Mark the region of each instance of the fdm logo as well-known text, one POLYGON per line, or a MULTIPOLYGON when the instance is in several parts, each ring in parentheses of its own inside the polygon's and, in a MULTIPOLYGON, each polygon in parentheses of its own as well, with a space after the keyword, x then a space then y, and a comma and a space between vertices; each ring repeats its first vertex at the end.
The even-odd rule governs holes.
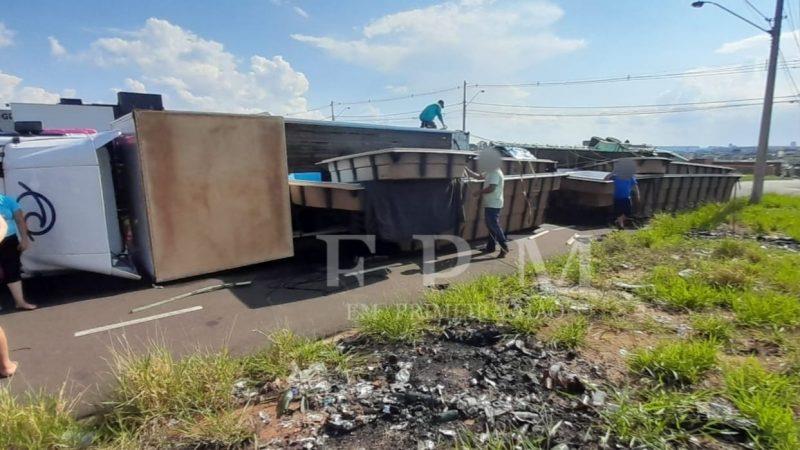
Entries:
POLYGON ((40 236, 49 232, 55 224, 56 220, 56 211, 52 203, 47 197, 40 193, 34 191, 28 186, 22 182, 18 182, 24 192, 17 197, 17 202, 21 203, 24 198, 30 197, 36 205, 36 209, 30 208, 25 215, 25 221, 28 227, 28 235, 31 240, 35 240, 34 236, 40 236), (30 218, 34 219, 33 227, 30 218))

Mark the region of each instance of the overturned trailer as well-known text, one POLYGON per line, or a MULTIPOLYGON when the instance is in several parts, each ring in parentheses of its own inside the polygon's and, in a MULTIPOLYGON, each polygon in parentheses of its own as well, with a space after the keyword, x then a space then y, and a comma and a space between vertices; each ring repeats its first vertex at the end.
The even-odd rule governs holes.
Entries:
POLYGON ((741 176, 724 167, 696 164, 659 158, 635 158, 624 158, 592 165, 592 170, 566 170, 562 172, 565 176, 560 191, 554 196, 552 211, 559 219, 572 221, 588 217, 599 219, 610 217, 614 201, 614 186, 610 176, 618 165, 632 162, 639 185, 640 199, 633 204, 633 217, 647 218, 658 212, 673 212, 693 208, 705 203, 729 201, 741 176))

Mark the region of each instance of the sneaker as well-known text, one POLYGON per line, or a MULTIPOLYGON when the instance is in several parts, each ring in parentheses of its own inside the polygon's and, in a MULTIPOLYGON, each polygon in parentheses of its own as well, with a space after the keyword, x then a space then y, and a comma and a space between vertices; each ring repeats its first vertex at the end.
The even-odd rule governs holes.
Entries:
POLYGON ((499 260, 501 258, 506 258, 504 257, 508 254, 508 250, 506 249, 501 249, 499 254, 498 256, 499 260))

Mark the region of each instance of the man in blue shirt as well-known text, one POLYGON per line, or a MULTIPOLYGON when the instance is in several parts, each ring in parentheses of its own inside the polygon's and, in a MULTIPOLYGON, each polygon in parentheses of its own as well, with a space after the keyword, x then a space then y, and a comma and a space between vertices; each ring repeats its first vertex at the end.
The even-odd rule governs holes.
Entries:
POLYGON ((614 181, 614 213, 616 217, 615 222, 619 228, 625 228, 625 222, 632 214, 632 193, 639 201, 639 194, 638 183, 634 174, 626 175, 611 173, 608 178, 614 181))
POLYGON ((421 122, 420 128, 436 129, 437 127, 434 121, 435 118, 438 118, 442 125, 442 129, 446 129, 446 125, 443 121, 442 110, 444 106, 443 100, 439 100, 438 102, 427 106, 420 114, 419 118, 421 122))

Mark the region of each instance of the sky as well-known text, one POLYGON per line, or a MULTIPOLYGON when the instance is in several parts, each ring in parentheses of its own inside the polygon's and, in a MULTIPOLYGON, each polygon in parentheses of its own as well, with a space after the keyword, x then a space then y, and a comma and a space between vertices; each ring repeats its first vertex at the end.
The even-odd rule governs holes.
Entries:
MULTIPOLYGON (((252 113, 263 112, 290 117, 340 120, 416 127, 418 111, 439 99, 445 100, 444 120, 450 129, 462 129, 463 81, 467 83, 466 129, 476 137, 513 142, 576 145, 592 136, 611 136, 654 145, 756 145, 769 45, 768 35, 714 7, 692 8, 689 0, 454 0, 450 1, 322 0, 144 1, 114 3, 96 0, 67 1, 31 1, 0 4, 0 105, 10 102, 57 102, 60 97, 78 97, 87 102, 115 103, 117 91, 162 93, 167 109, 252 113), (621 81, 558 84, 565 81, 617 78, 621 81), (709 103, 745 99, 747 103, 709 103)), ((800 94, 788 74, 800 85, 800 19, 800 0, 787 0, 781 46, 788 67, 778 71, 771 139, 773 146, 800 140, 800 101, 800 94)), ((771 26, 743 0, 717 0, 759 25, 771 26)), ((755 9, 770 17, 774 12, 774 0, 750 0, 755 9)))

